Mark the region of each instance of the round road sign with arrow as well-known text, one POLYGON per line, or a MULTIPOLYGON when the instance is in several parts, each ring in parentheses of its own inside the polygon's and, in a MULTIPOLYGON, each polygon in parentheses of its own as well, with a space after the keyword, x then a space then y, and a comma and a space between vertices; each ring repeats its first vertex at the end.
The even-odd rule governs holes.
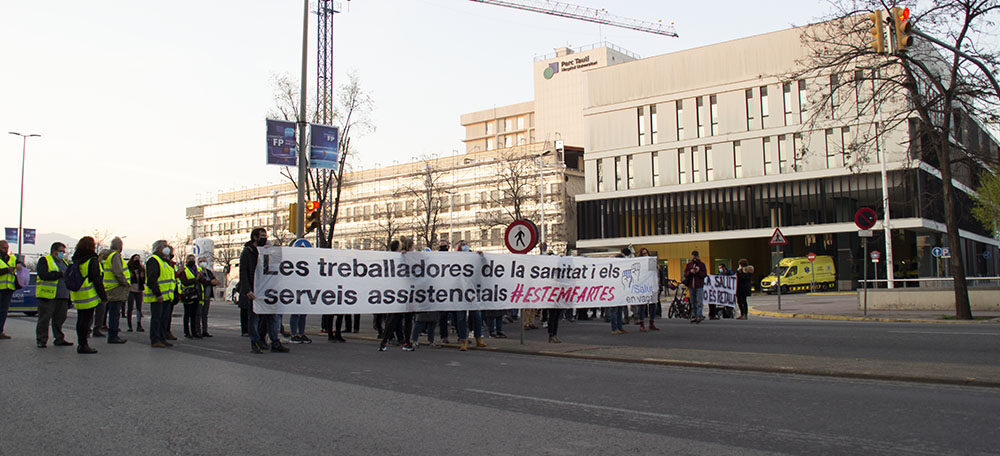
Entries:
POLYGON ((538 230, 534 223, 525 219, 519 219, 508 225, 504 234, 505 244, 510 252, 518 254, 523 254, 532 250, 538 242, 538 230))
POLYGON ((862 230, 869 230, 875 225, 878 220, 876 213, 871 208, 863 207, 856 212, 854 220, 858 228, 862 230))

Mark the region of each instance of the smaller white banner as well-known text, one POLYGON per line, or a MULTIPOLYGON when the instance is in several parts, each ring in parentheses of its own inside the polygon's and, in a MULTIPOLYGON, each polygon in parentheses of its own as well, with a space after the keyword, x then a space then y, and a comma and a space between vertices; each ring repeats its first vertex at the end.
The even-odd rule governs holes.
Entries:
POLYGON ((737 275, 708 275, 705 281, 704 290, 704 305, 713 305, 731 307, 735 307, 736 303, 737 275))

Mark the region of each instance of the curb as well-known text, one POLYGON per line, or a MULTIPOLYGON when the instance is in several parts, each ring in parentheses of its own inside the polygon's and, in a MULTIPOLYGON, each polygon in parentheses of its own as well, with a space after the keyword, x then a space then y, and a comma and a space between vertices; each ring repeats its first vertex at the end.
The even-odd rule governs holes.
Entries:
MULTIPOLYGON (((895 374, 885 374, 866 372, 849 372, 821 369, 790 367, 754 366, 714 362, 653 358, 632 358, 576 353, 493 347, 477 348, 470 346, 469 351, 485 351, 525 355, 589 360, 593 361, 616 362, 677 367, 700 368, 768 373, 819 376, 823 377, 908 382, 917 383, 1000 388, 1000 380, 988 380, 971 377, 966 378, 922 376, 895 374)), ((349 339, 377 342, 381 339, 365 336, 345 336, 349 339)), ((459 344, 442 344, 442 347, 457 348, 459 344)))
POLYGON ((905 323, 934 323, 957 324, 987 324, 997 322, 997 319, 985 320, 938 320, 907 318, 875 317, 867 317, 796 313, 779 312, 759 310, 752 306, 749 306, 749 313, 754 315, 778 318, 787 318, 844 321, 882 322, 905 323))

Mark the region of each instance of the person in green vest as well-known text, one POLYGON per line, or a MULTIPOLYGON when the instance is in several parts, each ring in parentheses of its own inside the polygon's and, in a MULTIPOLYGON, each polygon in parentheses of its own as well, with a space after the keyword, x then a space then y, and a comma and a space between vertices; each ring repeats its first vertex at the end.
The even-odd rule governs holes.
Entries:
POLYGON ((73 346, 74 344, 65 340, 65 336, 62 327, 66 319, 70 297, 70 293, 65 284, 65 275, 69 266, 65 258, 66 246, 60 242, 54 242, 50 248, 50 254, 43 257, 37 263, 37 272, 36 295, 38 302, 38 318, 36 326, 36 340, 39 348, 45 348, 47 343, 50 323, 54 341, 53 345, 60 346, 73 346))
POLYGON ((146 280, 143 299, 150 310, 150 341, 152 347, 160 348, 173 346, 168 340, 170 317, 175 296, 176 284, 173 268, 169 262, 172 255, 172 248, 166 240, 156 240, 152 246, 152 254, 146 262, 146 280))
POLYGON ((16 257, 8 253, 9 245, 5 240, 0 240, 0 339, 12 339, 3 332, 7 315, 15 287, 16 257))
POLYGON ((178 269, 178 277, 181 283, 181 300, 184 306, 183 317, 183 329, 185 338, 202 339, 200 324, 201 320, 199 312, 203 290, 203 284, 198 280, 202 276, 203 269, 196 264, 196 256, 190 253, 185 259, 185 264, 178 269))
POLYGON ((78 313, 76 328, 78 342, 77 352, 81 354, 90 354, 97 353, 96 349, 91 348, 88 343, 89 331, 93 322, 96 308, 102 303, 106 304, 108 299, 103 283, 103 276, 96 251, 96 244, 93 237, 85 236, 78 241, 72 259, 73 264, 77 265, 84 278, 83 284, 79 290, 70 292, 71 300, 78 313))
POLYGON ((108 327, 107 340, 108 344, 123 344, 127 341, 119 337, 121 315, 128 297, 129 289, 130 272, 122 255, 123 243, 119 236, 111 240, 110 249, 103 251, 100 256, 103 284, 108 295, 107 314, 107 323, 108 327))

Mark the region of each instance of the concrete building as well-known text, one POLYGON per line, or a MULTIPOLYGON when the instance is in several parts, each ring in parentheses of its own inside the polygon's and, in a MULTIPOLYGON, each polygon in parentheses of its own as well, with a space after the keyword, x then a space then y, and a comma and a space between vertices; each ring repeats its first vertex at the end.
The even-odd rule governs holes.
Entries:
MULTIPOLYGON (((578 198, 578 248, 592 252, 614 250, 629 244, 655 251, 671 277, 678 279, 692 250, 697 250, 713 270, 720 264, 732 265, 740 258, 749 258, 762 276, 775 261, 767 242, 777 227, 791 242, 777 255, 804 256, 810 252, 835 258, 840 289, 851 289, 859 275, 864 258, 853 217, 859 207, 871 207, 882 216, 882 157, 858 146, 872 137, 875 118, 858 108, 873 91, 871 70, 860 68, 850 74, 822 74, 790 80, 788 76, 808 53, 801 40, 801 29, 791 29, 586 71, 586 106, 584 113, 586 190, 578 198), (820 114, 818 122, 809 122, 814 114, 820 114)), ((895 277, 946 276, 945 263, 931 256, 932 247, 946 245, 940 195, 941 181, 935 162, 912 134, 915 118, 894 127, 882 141, 890 206, 895 277)), ((969 276, 997 274, 998 241, 968 216, 971 176, 958 174, 963 211, 962 234, 969 276)), ((984 144, 996 151, 998 142, 973 121, 967 121, 958 141, 984 144)), ((885 245, 879 222, 871 246, 880 251, 885 245)), ((870 278, 885 277, 884 261, 880 272, 869 267, 870 278)))

